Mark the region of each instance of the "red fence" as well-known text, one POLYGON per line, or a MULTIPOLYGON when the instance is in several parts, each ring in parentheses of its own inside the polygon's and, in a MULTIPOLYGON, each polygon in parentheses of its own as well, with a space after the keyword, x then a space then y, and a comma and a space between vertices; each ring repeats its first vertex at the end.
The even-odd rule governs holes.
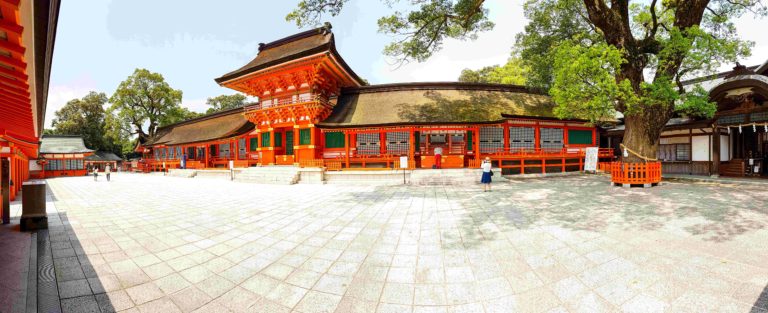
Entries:
POLYGON ((662 167, 660 162, 633 163, 613 162, 610 165, 611 180, 613 183, 624 184, 648 184, 659 183, 661 180, 662 167))

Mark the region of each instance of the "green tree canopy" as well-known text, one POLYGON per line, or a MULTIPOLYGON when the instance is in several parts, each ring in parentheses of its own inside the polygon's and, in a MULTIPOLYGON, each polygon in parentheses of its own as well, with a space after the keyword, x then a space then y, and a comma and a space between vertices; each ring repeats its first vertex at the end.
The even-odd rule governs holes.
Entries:
POLYGON ((133 74, 121 83, 110 99, 112 105, 109 109, 110 119, 109 123, 112 135, 118 136, 122 134, 137 135, 141 143, 154 136, 158 127, 174 123, 197 116, 198 114, 180 106, 183 91, 171 88, 161 74, 151 72, 145 69, 136 69, 133 74))
POLYGON ((81 99, 74 99, 69 101, 59 110, 54 113, 55 117, 52 122, 53 129, 51 134, 74 135, 78 135, 83 137, 85 145, 91 149, 98 150, 111 150, 111 146, 104 138, 104 122, 105 115, 104 106, 107 101, 107 96, 103 93, 99 93, 92 91, 81 99))
POLYGON ((211 106, 206 112, 206 114, 242 107, 245 105, 246 96, 239 94, 227 95, 222 95, 215 97, 211 98, 207 98, 206 103, 207 105, 211 106))
MULTIPOLYGON (((699 89, 687 93, 681 82, 685 77, 710 74, 726 63, 731 63, 750 53, 751 43, 738 39, 733 20, 749 12, 764 17, 768 11, 761 0, 661 0, 640 1, 592 0, 529 0, 524 7, 529 23, 518 37, 515 52, 530 70, 527 84, 549 89, 558 106, 556 113, 562 117, 587 117, 594 120, 611 116, 616 112, 623 112, 626 126, 624 144, 644 156, 655 157, 661 129, 675 113, 709 116, 714 112, 714 105, 706 100, 706 93, 699 89)), ((441 48, 444 38, 472 39, 480 32, 493 27, 483 0, 416 0, 409 8, 378 20, 379 31, 399 37, 386 47, 384 53, 405 60, 423 61, 441 48)), ((319 23, 322 14, 337 15, 349 0, 304 0, 286 17, 301 26, 319 23)), ((630 157, 628 161, 639 161, 637 157, 630 157)))
POLYGON ((528 74, 528 68, 522 65, 522 61, 517 57, 511 57, 503 66, 495 65, 486 67, 476 70, 464 69, 458 79, 461 82, 489 83, 520 85, 525 85, 528 74))

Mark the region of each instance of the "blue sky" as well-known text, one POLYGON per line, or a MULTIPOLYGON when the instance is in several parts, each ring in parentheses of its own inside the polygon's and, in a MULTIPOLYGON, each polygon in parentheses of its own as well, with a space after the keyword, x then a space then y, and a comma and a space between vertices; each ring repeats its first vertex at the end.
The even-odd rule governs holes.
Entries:
MULTIPOLYGON (((295 7, 298 0, 223 0, 219 1, 185 0, 84 0, 62 1, 54 55, 46 119, 47 127, 55 112, 69 100, 81 97, 93 90, 112 95, 118 84, 139 67, 161 73, 172 87, 183 91, 183 105, 197 112, 205 111, 205 98, 234 92, 216 85, 213 79, 245 64, 256 55, 258 43, 271 41, 302 31, 283 18, 295 7)), ((383 47, 393 39, 377 32, 376 19, 392 11, 378 0, 351 0, 340 16, 324 19, 332 22, 338 50, 347 63, 361 76, 373 84, 416 81, 454 81, 463 68, 476 68, 505 62, 516 37, 527 22, 522 13, 522 1, 502 0, 489 0, 490 17, 496 24, 495 30, 483 33, 473 42, 446 41, 442 50, 424 63, 412 63, 396 68, 381 53, 383 47)), ((742 38, 757 42, 752 57, 741 62, 748 65, 759 64, 768 59, 768 38, 759 34, 766 21, 746 17, 737 22, 742 38)))

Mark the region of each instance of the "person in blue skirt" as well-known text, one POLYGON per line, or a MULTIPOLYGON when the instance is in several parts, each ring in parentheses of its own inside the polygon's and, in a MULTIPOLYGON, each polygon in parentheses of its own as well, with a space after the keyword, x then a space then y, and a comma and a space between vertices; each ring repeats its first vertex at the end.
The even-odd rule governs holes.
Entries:
POLYGON ((484 192, 490 192, 491 190, 492 175, 493 175, 492 169, 492 165, 491 161, 489 157, 486 157, 483 161, 481 165, 482 173, 481 182, 484 186, 484 192))

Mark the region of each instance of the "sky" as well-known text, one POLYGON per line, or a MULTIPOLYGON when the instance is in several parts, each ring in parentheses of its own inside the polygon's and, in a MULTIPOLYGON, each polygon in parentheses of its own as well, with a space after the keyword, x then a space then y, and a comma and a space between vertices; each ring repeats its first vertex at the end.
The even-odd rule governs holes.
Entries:
MULTIPOLYGON (((162 74, 172 88, 183 90, 182 105, 196 112, 205 112, 207 98, 236 92, 216 85, 214 79, 247 63, 256 56, 259 43, 272 41, 303 31, 291 22, 285 21, 285 16, 297 6, 298 0, 112 0, 62 1, 54 53, 45 125, 49 128, 55 112, 70 100, 82 97, 91 91, 103 92, 110 96, 121 82, 138 67, 162 74)), ((482 33, 473 41, 446 40, 441 51, 422 63, 413 62, 399 67, 392 65, 392 60, 382 55, 382 49, 394 38, 377 32, 377 19, 392 12, 381 0, 351 0, 337 17, 325 16, 322 20, 332 22, 337 49, 344 59, 358 75, 375 84, 423 81, 455 81, 464 68, 478 69, 485 66, 504 63, 509 56, 516 34, 522 31, 527 22, 523 14, 522 0, 488 0, 489 17, 496 25, 493 30, 482 33)), ((740 62, 746 65, 758 65, 768 60, 768 37, 761 33, 766 21, 747 15, 736 22, 741 38, 756 42, 752 56, 740 62)))

